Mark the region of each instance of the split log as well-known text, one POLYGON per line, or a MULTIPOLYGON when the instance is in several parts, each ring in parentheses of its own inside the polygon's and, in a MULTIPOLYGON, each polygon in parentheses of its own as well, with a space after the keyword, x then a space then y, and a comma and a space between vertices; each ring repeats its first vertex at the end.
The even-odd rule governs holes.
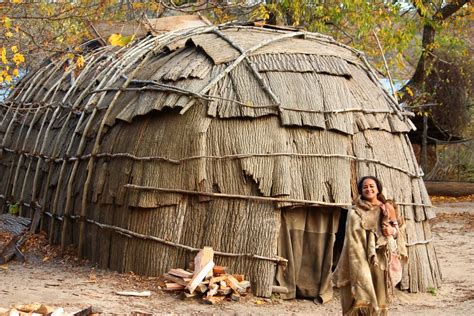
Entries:
POLYGON ((191 278, 193 277, 193 273, 185 270, 183 269, 171 269, 168 273, 175 276, 183 278, 191 278))
POLYGON ((209 287, 209 289, 207 293, 206 292, 206 297, 209 298, 217 294, 218 288, 219 290, 219 285, 217 284, 210 284, 209 287))
POLYGON ((216 283, 220 283, 226 279, 228 277, 226 276, 219 276, 217 277, 212 277, 209 281, 210 284, 216 283))
POLYGON ((246 289, 251 287, 251 282, 247 280, 243 280, 245 281, 239 282, 240 287, 241 287, 246 290, 246 289))
POLYGON ((230 294, 234 291, 229 287, 221 287, 217 290, 217 294, 220 295, 221 295, 225 296, 230 294))
MULTIPOLYGON (((194 260, 194 274, 198 273, 211 261, 213 261, 214 252, 212 248, 210 247, 205 247, 199 251, 194 260)), ((207 274, 206 276, 208 276, 212 277, 212 268, 207 274)))
POLYGON ((185 287, 188 285, 189 281, 187 282, 181 278, 179 277, 177 277, 168 273, 164 273, 166 274, 163 274, 163 278, 174 283, 180 284, 181 285, 185 287))
POLYGON ((242 287, 239 283, 236 278, 231 275, 227 275, 226 281, 227 285, 233 289, 235 291, 241 294, 245 293, 246 289, 242 287))
POLYGON ((203 294, 208 290, 208 288, 207 284, 206 284, 202 282, 195 288, 196 293, 197 292, 203 294))
POLYGON ((212 274, 212 268, 214 267, 214 263, 211 259, 205 266, 200 269, 202 270, 195 270, 195 273, 193 277, 189 283, 186 288, 191 293, 193 293, 196 288, 204 279, 209 273, 210 271, 212 274))

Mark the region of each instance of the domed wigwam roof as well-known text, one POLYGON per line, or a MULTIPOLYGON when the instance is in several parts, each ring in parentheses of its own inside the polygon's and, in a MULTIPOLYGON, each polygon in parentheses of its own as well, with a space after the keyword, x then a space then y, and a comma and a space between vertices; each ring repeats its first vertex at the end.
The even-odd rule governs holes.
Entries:
MULTIPOLYGON (((396 199, 407 221, 410 261, 401 287, 416 292, 440 284, 440 274, 428 221, 434 214, 406 133, 412 128, 408 115, 381 86, 374 72, 361 53, 320 34, 230 24, 184 29, 144 38, 122 48, 108 46, 95 49, 85 55, 86 65, 80 69, 64 60, 54 60, 22 80, 1 109, 0 139, 3 151, 0 167, 5 176, 0 183, 0 193, 5 201, 22 204, 22 215, 42 214, 51 220, 41 222, 48 229, 51 242, 76 243, 82 253, 104 266, 119 270, 155 274, 182 262, 186 253, 210 244, 224 257, 243 256, 242 270, 248 264, 255 279, 277 261, 275 241, 278 235, 279 217, 275 215, 275 206, 316 205, 348 207, 356 193, 355 180, 362 175, 373 174, 383 181, 387 197, 396 199), (247 231, 246 225, 262 226, 255 234, 247 231), (253 258, 263 265, 248 263, 253 258)), ((256 285, 266 290, 273 278, 262 278, 256 285)), ((256 291, 261 295, 268 295, 268 290, 256 291)))

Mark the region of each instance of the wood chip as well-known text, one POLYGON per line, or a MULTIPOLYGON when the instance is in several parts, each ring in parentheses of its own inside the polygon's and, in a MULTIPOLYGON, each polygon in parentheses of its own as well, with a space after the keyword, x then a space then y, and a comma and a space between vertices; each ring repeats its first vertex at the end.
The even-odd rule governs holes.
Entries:
POLYGON ((149 291, 138 292, 130 291, 121 291, 119 292, 115 292, 115 294, 123 296, 128 296, 143 297, 147 297, 151 296, 151 292, 149 291))

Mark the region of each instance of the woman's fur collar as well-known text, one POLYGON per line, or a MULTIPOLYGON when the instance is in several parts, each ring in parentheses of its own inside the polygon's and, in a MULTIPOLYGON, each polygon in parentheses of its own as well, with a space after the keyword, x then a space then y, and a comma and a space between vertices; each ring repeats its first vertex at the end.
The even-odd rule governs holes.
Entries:
POLYGON ((361 218, 361 226, 366 230, 372 231, 378 235, 380 228, 381 209, 380 206, 374 205, 367 201, 362 199, 359 195, 355 202, 355 209, 361 218))

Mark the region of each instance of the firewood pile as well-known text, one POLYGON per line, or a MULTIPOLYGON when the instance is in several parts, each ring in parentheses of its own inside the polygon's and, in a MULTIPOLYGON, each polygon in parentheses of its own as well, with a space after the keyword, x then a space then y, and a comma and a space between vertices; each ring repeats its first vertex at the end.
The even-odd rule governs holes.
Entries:
POLYGON ((234 301, 240 301, 241 297, 246 295, 250 289, 251 284, 249 280, 245 280, 244 275, 226 273, 226 267, 214 265, 213 256, 214 253, 212 247, 204 247, 196 256, 193 263, 194 267, 193 272, 179 268, 171 270, 163 275, 162 289, 166 291, 181 291, 183 299, 201 297, 204 303, 211 304, 217 304, 227 299, 234 301))
POLYGON ((24 257, 19 248, 23 243, 25 241, 24 236, 27 232, 30 221, 29 219, 9 214, 0 214, 0 264, 3 264, 15 257, 19 260, 23 262, 24 257))

